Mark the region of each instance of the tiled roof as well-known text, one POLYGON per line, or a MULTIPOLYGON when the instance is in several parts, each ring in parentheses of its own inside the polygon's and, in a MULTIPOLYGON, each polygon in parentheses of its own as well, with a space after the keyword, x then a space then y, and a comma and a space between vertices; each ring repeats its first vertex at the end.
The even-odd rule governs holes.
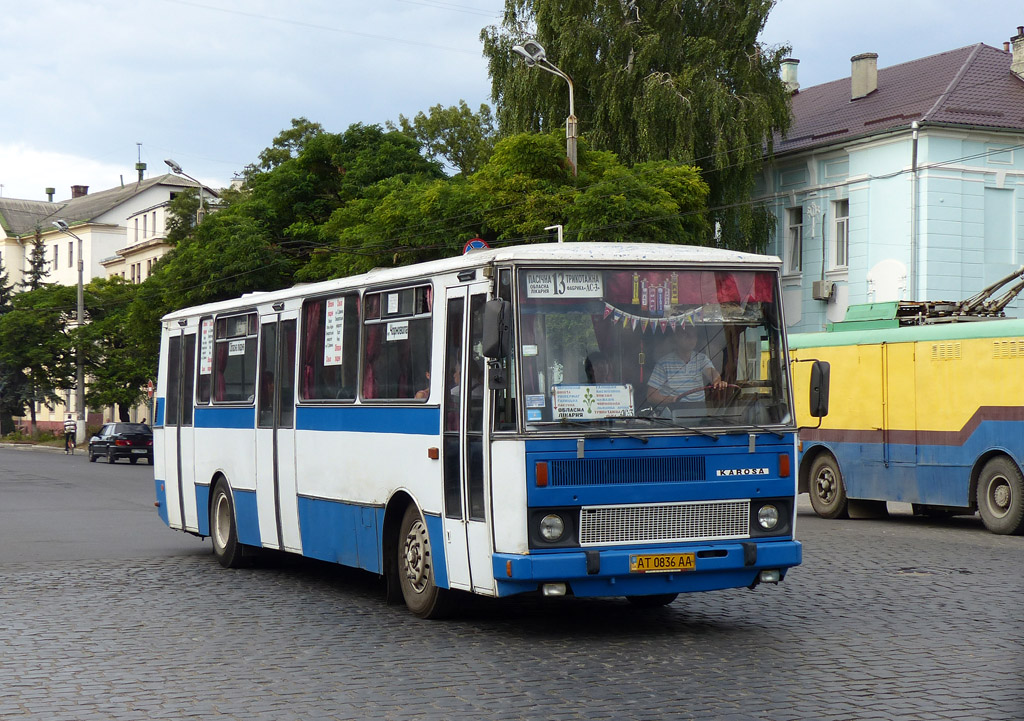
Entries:
POLYGON ((975 126, 1024 131, 1024 81, 1009 70, 1012 58, 1010 53, 981 43, 877 70, 877 90, 862 98, 852 101, 850 77, 800 90, 792 96, 793 123, 784 139, 775 139, 775 155, 829 145, 897 128, 908 128, 913 121, 935 125, 975 126))
POLYGON ((50 230, 52 222, 59 218, 71 224, 91 221, 138 194, 156 185, 183 187, 195 187, 196 183, 173 174, 165 174, 153 178, 63 201, 53 202, 0 198, 0 225, 9 236, 32 234, 38 224, 44 230, 50 230))

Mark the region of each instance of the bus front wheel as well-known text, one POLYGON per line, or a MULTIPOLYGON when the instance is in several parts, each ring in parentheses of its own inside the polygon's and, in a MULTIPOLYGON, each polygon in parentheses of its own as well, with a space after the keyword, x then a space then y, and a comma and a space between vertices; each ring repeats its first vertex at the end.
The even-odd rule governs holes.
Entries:
POLYGON ((982 469, 977 488, 977 504, 983 522, 987 529, 996 534, 1011 535, 1024 533, 1024 477, 1012 459, 1002 456, 989 460, 982 469))
POLYGON ((397 553, 397 563, 402 593, 407 606, 412 613, 421 618, 440 618, 447 614, 450 608, 450 590, 438 588, 435 581, 434 557, 431 550, 431 544, 425 521, 415 506, 410 504, 405 511, 399 533, 397 553))
POLYGON ((808 488, 811 504, 816 514, 823 518, 831 519, 848 517, 848 505, 844 482, 836 460, 828 453, 823 453, 816 458, 811 467, 810 474, 810 480, 808 488))
POLYGON ((210 533, 214 554, 221 565, 226 568, 237 568, 242 564, 243 552, 242 544, 238 542, 236 525, 231 496, 224 482, 218 482, 214 491, 210 508, 210 533))

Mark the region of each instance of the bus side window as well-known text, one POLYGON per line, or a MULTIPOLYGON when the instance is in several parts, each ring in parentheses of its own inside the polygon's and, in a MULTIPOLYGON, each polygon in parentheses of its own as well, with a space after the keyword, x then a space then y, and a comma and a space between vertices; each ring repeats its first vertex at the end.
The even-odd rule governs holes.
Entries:
POLYGON ((408 400, 417 399, 417 392, 423 388, 426 374, 430 367, 431 337, 432 287, 424 286, 383 291, 366 295, 366 314, 363 321, 365 329, 364 342, 362 397, 368 399, 408 400))
POLYGON ((301 399, 306 400, 353 400, 356 394, 359 348, 359 298, 355 293, 342 296, 319 298, 306 301, 303 306, 302 318, 303 328, 300 348, 301 358, 299 381, 301 399))
POLYGON ((255 400, 257 340, 257 318, 255 312, 249 314, 218 318, 215 325, 214 358, 214 400, 218 402, 240 402, 251 403, 255 400))
MULTIPOLYGON (((516 431, 517 413, 517 403, 515 381, 515 351, 517 330, 513 323, 512 338, 509 355, 505 358, 497 360, 505 376, 509 380, 508 387, 494 392, 493 400, 494 404, 493 422, 495 431, 516 431)), ((496 297, 505 300, 512 301, 512 274, 510 269, 504 268, 499 271, 497 293, 496 297)))

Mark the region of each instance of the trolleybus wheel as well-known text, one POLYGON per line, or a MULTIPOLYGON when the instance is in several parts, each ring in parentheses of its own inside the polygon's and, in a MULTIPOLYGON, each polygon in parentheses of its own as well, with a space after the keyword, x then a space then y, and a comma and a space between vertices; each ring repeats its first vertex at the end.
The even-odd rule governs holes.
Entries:
POLYGON ((225 483, 218 482, 214 491, 210 508, 210 532, 214 553, 219 563, 226 568, 236 568, 242 564, 243 552, 243 546, 238 542, 236 526, 232 499, 225 483))
POLYGON ((667 593, 663 594, 658 594, 642 596, 627 596, 626 598, 629 603, 638 608, 656 608, 666 606, 672 603, 678 597, 678 593, 667 593))
POLYGON ((435 583, 434 557, 431 551, 431 544, 425 522, 415 505, 409 505, 404 513, 397 545, 397 564, 403 597, 408 608, 415 615, 422 618, 440 618, 448 613, 451 605, 450 590, 438 588, 435 583))
POLYGON ((823 518, 844 518, 848 516, 848 507, 845 486, 837 463, 832 455, 828 453, 822 453, 815 460, 811 467, 809 484, 808 488, 811 504, 816 514, 823 518))
POLYGON ((1024 533, 1024 477, 1014 462, 1005 456, 1001 456, 989 460, 982 469, 977 488, 977 504, 983 522, 987 529, 993 533, 1007 535, 1024 533))

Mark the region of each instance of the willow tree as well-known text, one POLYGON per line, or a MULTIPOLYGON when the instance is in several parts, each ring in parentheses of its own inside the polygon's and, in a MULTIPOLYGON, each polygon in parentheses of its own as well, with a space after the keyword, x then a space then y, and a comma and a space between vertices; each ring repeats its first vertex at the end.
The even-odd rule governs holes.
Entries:
POLYGON ((568 110, 568 91, 563 79, 528 66, 511 49, 532 36, 545 48, 549 60, 573 78, 579 130, 592 148, 614 151, 626 165, 664 159, 697 165, 710 190, 707 241, 739 249, 763 249, 774 225, 766 208, 748 204, 766 151, 770 153, 773 136, 789 128, 789 95, 778 73, 789 47, 767 47, 757 40, 775 0, 681 0, 674 2, 610 0, 506 0, 502 25, 485 28, 481 36, 488 61, 497 118, 502 133, 549 131, 563 124, 568 110))

